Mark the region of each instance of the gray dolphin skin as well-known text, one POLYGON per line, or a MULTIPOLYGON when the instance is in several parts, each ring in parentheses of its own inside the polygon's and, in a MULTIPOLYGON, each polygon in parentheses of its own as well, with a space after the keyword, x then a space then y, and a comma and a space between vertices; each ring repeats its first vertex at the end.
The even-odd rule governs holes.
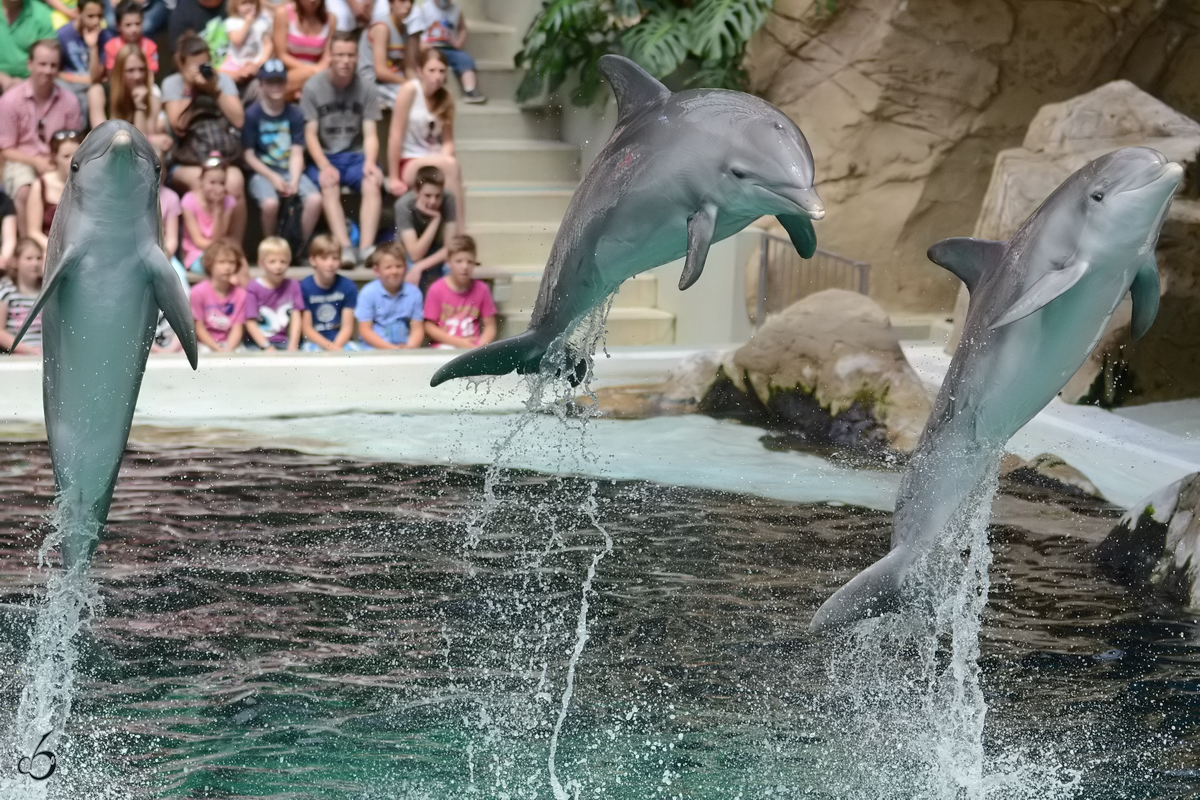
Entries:
POLYGON ((1152 149, 1131 146, 1102 156, 1073 174, 1038 208, 1009 242, 954 238, 934 244, 928 258, 965 281, 971 296, 962 338, 917 447, 901 481, 893 522, 892 549, 886 556, 851 580, 820 607, 810 625, 814 631, 893 611, 907 599, 906 576, 955 521, 963 518, 974 490, 998 464, 1007 440, 1051 401, 1091 353, 1125 293, 1133 294, 1132 336, 1143 336, 1157 314, 1160 287, 1154 251, 1170 201, 1183 176, 1183 169, 1152 149))
MULTIPOLYGON (((813 188, 814 169, 811 151, 800 129, 784 113, 755 96, 725 90, 693 90, 674 94, 629 59, 607 54, 598 64, 616 97, 619 117, 613 134, 586 173, 567 210, 552 249, 527 333, 465 353, 437 370, 430 385, 465 376, 538 372, 545 352, 630 277, 687 255, 679 287, 685 290, 700 277, 710 245, 733 235, 763 215, 775 215, 787 230, 798 252, 808 259, 816 249, 812 220, 824 217, 824 207, 813 188)), ((578 361, 567 368, 580 378, 578 361)))
POLYGON ((180 340, 194 370, 197 363, 195 331, 187 295, 162 248, 159 177, 162 164, 154 148, 134 126, 115 119, 98 125, 79 146, 50 231, 44 284, 25 326, 41 311, 43 323, 44 412, 55 480, 64 569, 86 568, 106 520, 160 309, 180 340))

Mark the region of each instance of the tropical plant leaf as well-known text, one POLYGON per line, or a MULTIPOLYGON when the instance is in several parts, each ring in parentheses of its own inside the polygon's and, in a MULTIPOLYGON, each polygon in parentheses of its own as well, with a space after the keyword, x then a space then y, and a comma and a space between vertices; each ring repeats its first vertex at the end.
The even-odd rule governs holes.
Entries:
POLYGON ((773 0, 696 0, 691 17, 689 36, 691 51, 701 59, 739 60, 746 42, 765 23, 766 17, 773 4, 773 0))
POLYGON ((688 30, 691 15, 684 9, 664 9, 652 12, 622 34, 621 42, 628 56, 656 77, 663 77, 675 71, 687 56, 688 48, 688 30))

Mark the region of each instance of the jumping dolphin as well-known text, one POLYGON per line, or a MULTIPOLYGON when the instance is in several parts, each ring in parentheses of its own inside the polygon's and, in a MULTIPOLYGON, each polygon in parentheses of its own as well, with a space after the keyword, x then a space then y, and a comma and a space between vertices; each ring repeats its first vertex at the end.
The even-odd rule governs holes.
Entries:
POLYGON ((180 340, 194 370, 197 363, 195 329, 187 295, 163 250, 159 198, 161 161, 152 146, 133 125, 112 119, 95 128, 78 148, 50 230, 43 289, 16 340, 20 340, 40 309, 43 320, 44 412, 55 480, 64 569, 86 566, 105 523, 160 309, 180 340))
POLYGON ((810 220, 823 218, 825 209, 813 188, 814 169, 811 151, 800 129, 785 114, 761 99, 738 92, 704 89, 674 94, 629 59, 606 54, 598 64, 617 98, 618 118, 614 132, 585 175, 570 204, 553 245, 527 333, 465 353, 436 371, 430 385, 465 376, 536 372, 552 342, 569 331, 590 311, 597 307, 629 277, 687 255, 679 287, 686 290, 699 278, 711 243, 730 237, 763 215, 776 215, 801 255, 810 258, 817 241, 810 220))
POLYGON ((912 567, 965 512, 968 497, 1000 460, 1005 442, 1054 398, 1095 347, 1115 310, 1128 291, 1133 295, 1132 336, 1139 339, 1153 323, 1159 305, 1159 280, 1154 251, 1172 195, 1181 181, 1183 169, 1153 149, 1132 146, 1102 156, 1076 172, 1051 194, 1008 242, 953 238, 935 243, 928 258, 964 280, 971 297, 962 337, 921 438, 901 482, 893 520, 892 551, 846 584, 820 607, 810 625, 814 631, 895 610, 905 597, 905 580, 912 567))

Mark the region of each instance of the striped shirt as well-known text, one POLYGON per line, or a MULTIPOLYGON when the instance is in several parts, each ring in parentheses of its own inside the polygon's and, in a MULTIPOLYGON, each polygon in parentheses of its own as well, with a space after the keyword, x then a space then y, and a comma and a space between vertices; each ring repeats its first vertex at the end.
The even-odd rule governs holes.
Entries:
MULTIPOLYGON (((5 330, 14 336, 19 331, 36 300, 36 295, 22 294, 9 278, 0 278, 0 304, 7 304, 7 317, 5 321, 5 330)), ((42 323, 40 313, 23 338, 21 343, 40 347, 42 343, 41 327, 42 323)))
POLYGON ((32 156, 50 156, 49 141, 55 132, 65 129, 79 130, 83 127, 80 104, 73 94, 55 86, 48 104, 43 106, 35 99, 32 86, 26 79, 0 95, 0 149, 15 149, 32 156))

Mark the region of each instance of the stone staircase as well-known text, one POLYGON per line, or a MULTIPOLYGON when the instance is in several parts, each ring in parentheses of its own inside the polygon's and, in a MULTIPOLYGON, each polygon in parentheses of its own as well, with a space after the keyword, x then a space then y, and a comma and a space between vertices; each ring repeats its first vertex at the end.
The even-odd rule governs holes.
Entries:
MULTIPOLYGON (((513 67, 513 56, 519 51, 524 30, 517 3, 482 0, 459 0, 469 27, 467 47, 478 63, 480 88, 490 98, 485 106, 457 103, 455 133, 457 153, 465 176, 469 231, 478 243, 480 262, 494 278, 494 295, 501 316, 500 337, 514 336, 526 330, 541 278, 557 229, 580 177, 580 150, 561 140, 560 111, 542 102, 518 106, 513 99, 522 75, 513 67)), ((614 346, 674 344, 674 315, 657 308, 657 280, 645 273, 622 285, 608 319, 607 343, 614 346)), ((457 80, 450 78, 451 90, 458 92, 457 80)))

